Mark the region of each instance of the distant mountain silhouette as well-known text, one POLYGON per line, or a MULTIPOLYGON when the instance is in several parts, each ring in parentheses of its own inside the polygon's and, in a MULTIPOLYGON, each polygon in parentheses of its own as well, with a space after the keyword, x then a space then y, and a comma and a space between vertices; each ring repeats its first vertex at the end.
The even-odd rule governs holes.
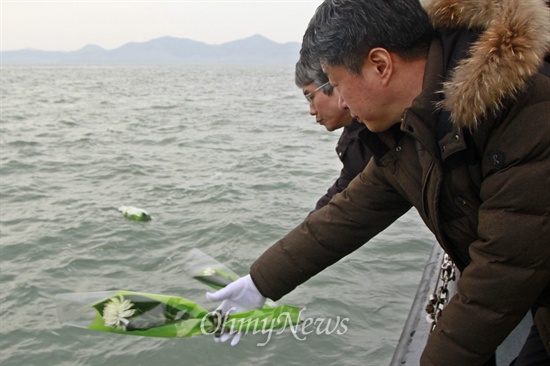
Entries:
POLYGON ((2 64, 205 64, 282 64, 295 63, 299 56, 300 43, 294 42, 282 44, 274 42, 260 35, 255 35, 247 38, 218 45, 212 45, 188 39, 171 37, 167 36, 145 42, 131 42, 112 50, 107 50, 95 45, 88 45, 76 51, 67 52, 34 50, 2 51, 0 55, 2 64))

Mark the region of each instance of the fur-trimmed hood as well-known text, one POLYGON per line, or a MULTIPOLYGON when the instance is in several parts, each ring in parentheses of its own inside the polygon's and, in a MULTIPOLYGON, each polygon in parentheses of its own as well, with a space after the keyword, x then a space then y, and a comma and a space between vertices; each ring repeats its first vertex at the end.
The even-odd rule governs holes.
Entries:
POLYGON ((430 16, 436 29, 453 29, 457 28, 482 29, 482 34, 470 50, 470 57, 461 61, 442 89, 445 95, 442 107, 450 111, 453 122, 460 127, 474 128, 488 113, 497 112, 502 109, 504 100, 513 96, 525 86, 526 81, 536 73, 542 64, 545 56, 550 50, 550 8, 545 4, 545 0, 422 0, 423 5, 430 16))

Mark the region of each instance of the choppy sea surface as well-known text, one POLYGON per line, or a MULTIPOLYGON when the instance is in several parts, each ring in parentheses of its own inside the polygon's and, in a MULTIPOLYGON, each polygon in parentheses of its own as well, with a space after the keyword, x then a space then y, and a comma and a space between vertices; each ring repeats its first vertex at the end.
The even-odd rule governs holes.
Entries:
POLYGON ((213 342, 210 336, 179 339, 132 337, 69 327, 59 323, 54 298, 58 293, 124 290, 183 296, 213 310, 217 304, 205 300, 206 287, 192 278, 184 271, 185 254, 195 247, 242 275, 263 251, 302 221, 337 177, 341 166, 334 150, 340 132, 329 133, 309 116, 307 103, 293 83, 293 66, 5 66, 1 66, 0 168, 0 365, 389 365, 434 239, 413 210, 376 238, 277 302, 305 308, 302 314, 311 319, 349 319, 345 332, 313 332, 299 339, 288 332, 272 337, 266 345, 266 334, 246 335, 236 347, 213 342), (123 217, 117 208, 126 204, 146 209, 154 218, 148 222, 136 222, 123 217))

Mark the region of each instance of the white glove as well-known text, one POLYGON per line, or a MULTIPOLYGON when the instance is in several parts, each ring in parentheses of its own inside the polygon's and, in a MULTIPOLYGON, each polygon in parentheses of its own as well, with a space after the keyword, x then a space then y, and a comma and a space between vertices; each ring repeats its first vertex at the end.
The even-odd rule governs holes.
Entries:
MULTIPOLYGON (((222 315, 241 312, 261 308, 264 304, 266 299, 259 291, 249 275, 240 278, 214 293, 206 293, 206 298, 210 301, 223 301, 216 310, 221 312, 222 315)), ((232 338, 231 345, 233 346, 237 344, 243 334, 236 332, 222 334, 220 337, 215 337, 215 342, 224 342, 232 338)))

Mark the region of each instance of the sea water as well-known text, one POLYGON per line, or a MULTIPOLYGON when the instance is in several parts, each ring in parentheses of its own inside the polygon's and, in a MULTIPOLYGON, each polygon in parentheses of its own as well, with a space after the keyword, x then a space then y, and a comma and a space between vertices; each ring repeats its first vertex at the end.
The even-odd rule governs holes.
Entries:
POLYGON ((54 297, 57 293, 124 290, 183 296, 213 310, 217 304, 205 301, 205 286, 189 277, 182 268, 185 255, 192 248, 200 249, 243 276, 252 262, 267 248, 302 221, 338 176, 341 166, 334 150, 340 132, 329 133, 309 115, 307 103, 293 82, 293 65, 101 66, 1 66, 0 185, 0 365, 387 365, 390 361, 434 240, 413 209, 373 240, 277 302, 303 308, 303 317, 325 324, 324 330, 311 327, 306 334, 295 336, 290 331, 267 338, 267 334, 246 335, 236 347, 215 343, 210 336, 182 339, 143 338, 104 333, 64 326, 57 319, 54 297), (147 210, 153 218, 147 223, 126 219, 116 208, 131 205, 147 210), (346 319, 345 327, 334 331, 336 321, 346 319))

